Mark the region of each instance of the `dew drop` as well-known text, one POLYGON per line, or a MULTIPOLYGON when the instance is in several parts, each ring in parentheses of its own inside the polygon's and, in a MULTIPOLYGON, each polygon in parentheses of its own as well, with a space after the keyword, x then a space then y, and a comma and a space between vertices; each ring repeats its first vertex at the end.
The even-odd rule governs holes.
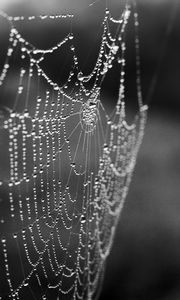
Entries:
POLYGON ((37 100, 38 103, 40 103, 42 99, 40 98, 42 97, 38 97, 37 100))
POLYGON ((26 287, 27 285, 28 287, 28 281, 25 281, 23 285, 26 287))
POLYGON ((125 19, 128 19, 131 13, 129 9, 127 9, 124 14, 125 19))
POLYGON ((13 238, 17 239, 15 238, 17 238, 17 233, 13 233, 13 238))
POLYGON ((33 49, 33 53, 34 55, 39 54, 39 50, 35 49, 34 51, 33 49))
POLYGON ((26 50, 25 46, 24 48, 23 46, 21 49, 22 52, 25 52, 26 50))
POLYGON ((26 232, 26 230, 24 229, 22 229, 22 234, 25 234, 26 232))
POLYGON ((25 69, 21 69, 21 74, 19 75, 23 76, 26 72, 26 70, 25 69))
POLYGON ((95 108, 96 107, 96 103, 92 102, 90 102, 89 105, 91 108, 95 108))
POLYGON ((83 76, 82 72, 79 72, 77 76, 77 77, 79 81, 83 81, 84 80, 84 76, 83 76))
POLYGON ((23 86, 22 85, 18 87, 18 93, 21 94, 23 90, 23 86))
MULTIPOLYGON (((10 117, 10 113, 11 113, 10 109, 4 106, 0 107, 0 129, 3 128, 4 122, 10 117)), ((2 181, 0 181, 0 185, 2 185, 2 181)))
POLYGON ((13 52, 13 48, 9 48, 8 51, 7 56, 11 56, 13 52))
POLYGON ((54 90, 58 91, 59 90, 59 86, 57 85, 55 85, 54 88, 54 90))
POLYGON ((70 34, 69 37, 70 41, 71 40, 74 38, 73 34, 70 34))
POLYGON ((1 241, 2 243, 6 243, 6 239, 3 237, 2 236, 1 241))
POLYGON ((81 218, 81 222, 83 225, 86 221, 86 219, 84 215, 82 215, 81 218))
POLYGON ((119 48, 119 46, 115 45, 113 45, 112 48, 112 53, 115 54, 116 54, 119 48))
POLYGON ((7 70, 9 68, 9 64, 7 62, 4 66, 5 69, 7 70))
POLYGON ((122 59, 120 58, 117 59, 118 64, 121 64, 122 63, 122 59))

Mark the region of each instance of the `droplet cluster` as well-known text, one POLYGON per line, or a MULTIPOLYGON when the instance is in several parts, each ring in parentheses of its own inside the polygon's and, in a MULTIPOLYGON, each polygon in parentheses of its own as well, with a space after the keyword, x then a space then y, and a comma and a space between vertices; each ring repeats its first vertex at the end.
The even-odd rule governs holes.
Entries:
POLYGON ((43 299, 51 299, 51 293, 60 299, 67 295, 69 299, 93 299, 97 292, 107 256, 111 248, 117 223, 127 194, 138 151, 143 135, 146 119, 147 107, 142 105, 138 28, 138 17, 135 9, 134 15, 135 33, 137 99, 139 106, 139 111, 132 125, 127 124, 125 110, 126 92, 125 87, 126 55, 126 26, 133 11, 131 5, 126 5, 120 19, 114 19, 107 7, 102 24, 103 30, 98 57, 90 74, 84 74, 80 67, 71 26, 69 33, 60 42, 48 49, 37 48, 21 35, 15 25, 20 21, 52 20, 73 19, 73 14, 61 15, 21 16, 13 17, 0 13, 10 24, 9 44, 6 59, 0 77, 0 89, 4 88, 12 73, 13 64, 19 52, 20 66, 16 73, 17 82, 13 105, 8 111, 1 109, 0 120, 0 133, 6 135, 8 175, 4 178, 0 178, 0 193, 6 190, 7 199, 0 202, 5 208, 0 211, 0 260, 1 264, 0 283, 4 288, 0 294, 0 300, 10 299, 21 300, 25 297, 43 299), (57 49, 60 53, 65 45, 69 51, 72 59, 72 66, 65 83, 60 85, 51 78, 42 67, 42 62, 57 49), (119 69, 119 94, 116 106, 111 116, 106 112, 101 99, 102 81, 115 64, 119 69), (111 29, 111 25, 116 26, 115 34, 111 29))

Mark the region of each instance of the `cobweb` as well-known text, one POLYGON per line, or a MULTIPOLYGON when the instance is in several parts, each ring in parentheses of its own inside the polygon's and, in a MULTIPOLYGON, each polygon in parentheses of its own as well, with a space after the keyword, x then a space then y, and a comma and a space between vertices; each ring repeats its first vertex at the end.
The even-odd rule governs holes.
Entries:
POLYGON ((1 194, 0 211, 0 299, 95 299, 102 283, 105 262, 111 248, 117 223, 127 194, 138 151, 143 135, 146 119, 147 106, 143 105, 141 91, 138 28, 138 16, 134 6, 126 3, 120 19, 115 19, 107 7, 101 25, 103 29, 99 53, 92 72, 87 75, 82 73, 76 52, 72 30, 56 45, 48 49, 37 48, 21 35, 16 23, 34 20, 40 22, 47 20, 65 21, 69 22, 76 17, 70 14, 62 15, 21 16, 11 17, 1 11, 1 16, 9 23, 10 33, 6 59, 0 77, 0 89, 8 103, 13 74, 18 80, 14 85, 13 108, 2 107, 0 112, 1 172, 0 190, 1 194), (125 32, 131 13, 135 25, 136 79, 138 111, 131 125, 127 124, 125 112, 125 81, 126 49, 125 32), (61 50, 66 45, 71 58, 71 68, 66 82, 59 86, 42 67, 42 63, 48 55, 61 50), (101 100, 101 89, 103 81, 109 71, 115 64, 118 65, 120 77, 119 94, 115 108, 109 116, 101 100), (14 68, 15 60, 18 60, 18 70, 14 68), (111 31, 112 25, 116 28, 111 31))

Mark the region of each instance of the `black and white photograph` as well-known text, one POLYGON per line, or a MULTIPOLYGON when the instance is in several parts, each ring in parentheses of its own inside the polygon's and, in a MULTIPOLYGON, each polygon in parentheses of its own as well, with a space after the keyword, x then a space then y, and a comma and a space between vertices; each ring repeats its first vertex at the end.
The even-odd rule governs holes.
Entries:
POLYGON ((0 300, 180 300, 180 16, 180 0, 0 0, 0 300))

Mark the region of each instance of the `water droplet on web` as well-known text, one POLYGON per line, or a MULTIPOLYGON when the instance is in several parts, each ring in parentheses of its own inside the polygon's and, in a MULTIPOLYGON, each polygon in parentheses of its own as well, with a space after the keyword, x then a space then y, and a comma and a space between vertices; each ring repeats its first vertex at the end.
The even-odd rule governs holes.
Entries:
POLYGON ((128 19, 131 13, 129 9, 127 9, 124 14, 125 19, 128 19))
POLYGON ((23 86, 22 85, 18 87, 18 93, 21 94, 23 90, 23 86))
POLYGON ((89 102, 89 106, 92 108, 95 108, 96 107, 96 103, 92 102, 89 102))
POLYGON ((20 75, 23 76, 26 72, 26 70, 22 68, 21 71, 20 75))
POLYGON ((112 53, 115 54, 116 54, 119 48, 119 46, 115 45, 113 45, 112 48, 112 53))
POLYGON ((99 73, 102 75, 104 75, 105 74, 104 70, 99 73))
POLYGON ((33 53, 34 55, 39 54, 39 50, 35 49, 34 51, 33 49, 33 53))
POLYGON ((9 64, 7 62, 4 66, 5 69, 7 70, 9 68, 9 64))
POLYGON ((1 241, 2 243, 6 243, 6 239, 3 237, 2 236, 1 241))
POLYGON ((121 64, 122 63, 122 59, 120 58, 117 59, 118 64, 121 64))
POLYGON ((24 229, 22 229, 22 234, 25 234, 26 232, 26 230, 24 229))
POLYGON ((42 97, 38 97, 37 100, 38 103, 40 103, 42 99, 40 98, 42 97))
POLYGON ((25 46, 24 48, 23 46, 21 49, 22 52, 25 52, 26 50, 25 46))
POLYGON ((13 233, 13 238, 17 239, 15 238, 17 238, 17 233, 13 233))
POLYGON ((58 91, 59 90, 59 86, 57 85, 55 85, 54 88, 54 90, 58 91))
POLYGON ((84 79, 84 77, 82 73, 83 72, 79 72, 77 77, 79 81, 83 81, 84 79))
POLYGON ((71 40, 74 38, 73 34, 70 34, 69 37, 70 41, 71 40))
POLYGON ((13 52, 13 48, 9 48, 8 51, 7 56, 11 56, 13 52))
POLYGON ((24 283, 25 288, 27 285, 28 287, 28 283, 27 279, 24 283))
POLYGON ((86 221, 86 219, 84 215, 82 215, 81 218, 81 222, 83 225, 86 221))
POLYGON ((0 107, 0 129, 3 128, 4 124, 5 121, 10 117, 10 113, 11 113, 10 109, 4 106, 2 107, 0 107))

